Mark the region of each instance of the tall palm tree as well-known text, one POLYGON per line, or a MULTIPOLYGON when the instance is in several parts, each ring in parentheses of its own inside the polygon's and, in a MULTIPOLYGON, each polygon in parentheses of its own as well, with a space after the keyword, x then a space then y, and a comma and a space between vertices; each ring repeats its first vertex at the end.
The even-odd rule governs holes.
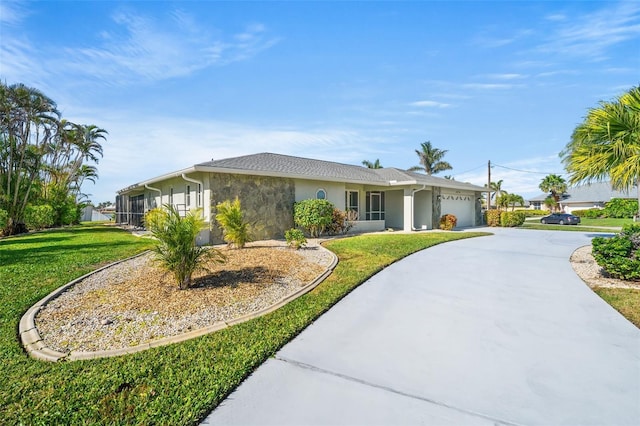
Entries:
POLYGON ((362 163, 364 166, 370 169, 379 169, 384 167, 381 164, 379 159, 376 159, 375 162, 371 162, 367 160, 363 160, 362 163))
POLYGON ((498 197, 502 196, 503 194, 507 194, 507 190, 502 190, 502 185, 503 181, 502 179, 498 181, 490 183, 490 188, 492 192, 491 198, 498 197))
POLYGON ((610 102, 600 102, 599 107, 590 109, 583 122, 575 128, 571 140, 560 155, 567 171, 570 175, 569 180, 571 184, 584 183, 596 181, 610 180, 612 188, 618 190, 630 190, 633 186, 637 186, 640 213, 640 85, 610 102))
POLYGON ((550 193, 552 198, 555 202, 555 207, 558 207, 562 195, 566 192, 567 188, 567 184, 564 178, 558 175, 554 174, 550 174, 545 177, 541 182, 539 187, 543 192, 550 193))
POLYGON ((452 166, 447 162, 442 160, 444 156, 449 150, 441 150, 432 146, 430 141, 427 141, 421 144, 421 150, 415 150, 415 151, 419 158, 420 165, 410 168, 409 171, 424 171, 426 174, 431 175, 443 171, 452 169, 452 166))

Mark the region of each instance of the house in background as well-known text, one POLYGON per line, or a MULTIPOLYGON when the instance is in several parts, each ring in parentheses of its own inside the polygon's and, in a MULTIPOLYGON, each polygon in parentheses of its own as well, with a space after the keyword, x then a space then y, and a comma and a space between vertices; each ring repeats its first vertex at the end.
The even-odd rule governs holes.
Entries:
POLYGON ((116 200, 117 222, 141 226, 145 212, 165 204, 175 205, 181 213, 198 208, 203 208, 204 218, 212 226, 199 236, 198 244, 222 242, 222 234, 215 222, 215 206, 221 202, 239 197, 247 221, 254 224, 253 233, 256 239, 282 238, 286 230, 293 227, 293 207, 295 202, 307 199, 326 199, 342 210, 358 212, 353 232, 377 231, 392 228, 408 231, 438 228, 442 214, 455 214, 460 227, 481 225, 483 221, 480 200, 485 188, 470 184, 392 168, 372 169, 326 161, 269 153, 262 153, 206 162, 134 184, 119 191, 116 200))
MULTIPOLYGON (((567 213, 571 213, 575 210, 579 210, 595 208, 604 208, 605 203, 614 198, 629 199, 637 199, 636 186, 629 191, 617 191, 612 189, 609 182, 599 182, 568 188, 567 192, 560 198, 559 209, 567 213)), ((530 208, 537 210, 546 209, 544 202, 550 194, 541 194, 529 200, 530 208)))

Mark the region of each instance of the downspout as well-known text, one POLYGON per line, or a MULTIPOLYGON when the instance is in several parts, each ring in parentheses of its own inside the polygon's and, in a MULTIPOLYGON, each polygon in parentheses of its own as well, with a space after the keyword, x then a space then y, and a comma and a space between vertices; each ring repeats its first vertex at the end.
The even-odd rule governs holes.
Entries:
POLYGON ((411 197, 411 228, 414 232, 422 229, 415 228, 414 225, 414 199, 415 193, 422 191, 426 189, 426 185, 423 185, 422 188, 416 189, 417 190, 412 190, 411 197))
POLYGON ((152 187, 146 184, 144 185, 146 189, 155 191, 159 192, 160 196, 160 205, 162 205, 162 191, 160 189, 152 187))

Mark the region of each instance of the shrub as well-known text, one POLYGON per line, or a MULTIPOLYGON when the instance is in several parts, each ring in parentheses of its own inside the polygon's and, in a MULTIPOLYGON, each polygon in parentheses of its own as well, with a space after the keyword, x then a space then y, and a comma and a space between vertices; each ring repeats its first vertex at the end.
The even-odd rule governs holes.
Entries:
POLYGON ((294 208, 294 221, 296 225, 301 227, 306 230, 311 237, 319 237, 332 222, 333 218, 334 205, 330 201, 319 199, 308 199, 295 203, 294 208))
POLYGON ((157 261, 167 270, 172 273, 181 290, 191 287, 193 273, 199 269, 204 269, 204 262, 211 259, 222 262, 224 257, 218 250, 195 246, 196 238, 200 231, 206 227, 206 223, 201 217, 201 210, 191 211, 182 219, 176 208, 168 204, 162 209, 152 209, 145 218, 145 223, 147 228, 157 240, 153 250, 157 261))
POLYGON ((53 208, 49 205, 41 205, 37 206, 29 205, 25 208, 24 219, 26 226, 30 229, 34 229, 39 230, 44 228, 53 226, 55 221, 55 213, 53 208))
POLYGON ((525 217, 529 217, 546 216, 550 214, 550 210, 537 210, 527 209, 522 211, 526 212, 525 213, 525 217))
POLYGON ((0 232, 7 226, 8 214, 6 210, 0 209, 0 232))
POLYGON ((605 213, 603 209, 595 208, 591 208, 589 209, 577 210, 573 210, 571 213, 576 216, 583 218, 587 218, 596 219, 604 216, 606 214, 605 213))
POLYGON ((633 218, 638 212, 638 200, 626 199, 614 198, 605 204, 604 212, 606 217, 615 218, 633 218))
POLYGON ((249 224, 244 221, 239 198, 238 197, 233 201, 227 200, 216 205, 217 210, 216 219, 223 231, 224 239, 228 244, 236 247, 237 248, 243 248, 246 243, 250 241, 249 232, 249 224))
POLYGON ((488 210, 486 213, 486 222, 487 226, 494 227, 500 226, 500 220, 501 212, 498 210, 488 210))
POLYGON ((596 237, 592 241, 592 249, 593 255, 596 261, 607 273, 613 277, 628 280, 640 280, 640 224, 631 224, 623 226, 621 233, 611 238, 596 237))
POLYGON ((298 229, 292 228, 285 232, 285 238, 288 246, 293 248, 297 250, 302 247, 306 245, 307 241, 302 231, 298 229))
POLYGON ((457 223, 457 219, 455 215, 451 214, 446 214, 441 217, 440 222, 440 229, 445 230, 451 230, 455 227, 457 223))
POLYGON ((327 232, 332 235, 345 234, 353 227, 353 224, 349 217, 349 214, 336 208, 334 208, 332 215, 332 221, 327 228, 327 232))
POLYGON ((519 226, 523 224, 525 220, 525 216, 524 212, 518 211, 511 212, 502 212, 500 216, 500 225, 503 227, 514 227, 519 226))

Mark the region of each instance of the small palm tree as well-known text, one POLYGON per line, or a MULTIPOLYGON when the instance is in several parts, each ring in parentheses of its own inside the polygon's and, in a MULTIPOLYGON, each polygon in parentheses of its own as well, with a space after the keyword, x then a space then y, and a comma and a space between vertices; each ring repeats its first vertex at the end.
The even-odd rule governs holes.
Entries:
POLYGON ((370 169, 379 169, 384 167, 381 164, 379 159, 376 159, 375 162, 371 162, 367 160, 363 160, 362 163, 364 166, 370 169))
POLYGON ((507 194, 507 191, 503 190, 502 187, 503 180, 502 179, 495 182, 491 182, 490 184, 490 188, 492 192, 491 196, 492 200, 495 196, 499 197, 504 194, 507 194))
POLYGON ((240 201, 238 197, 233 202, 227 200, 221 203, 217 204, 216 209, 217 209, 216 220, 223 230, 224 235, 224 239, 229 245, 233 245, 237 248, 243 248, 246 243, 250 241, 249 232, 249 224, 245 222, 242 214, 240 201))
POLYGON ((636 184, 639 203, 639 216, 640 214, 640 86, 637 86, 610 102, 600 102, 600 107, 590 109, 582 124, 577 126, 572 135, 571 140, 560 155, 570 176, 569 180, 571 184, 609 179, 613 188, 619 190, 631 189, 636 184))
POLYGON ((153 249, 157 261, 167 270, 172 273, 181 290, 191 287, 193 273, 200 269, 206 269, 203 264, 208 260, 223 261, 224 257, 219 251, 211 248, 200 247, 196 245, 196 238, 200 231, 206 227, 206 223, 201 217, 200 209, 188 213, 185 217, 181 217, 177 209, 173 205, 165 204, 163 209, 153 209, 145 216, 145 226, 157 240, 153 249))
POLYGON ((539 187, 543 192, 550 193, 555 202, 554 207, 558 207, 560 202, 561 196, 566 192, 567 188, 567 184, 565 180, 561 176, 554 174, 550 174, 545 177, 540 184, 539 187))
POLYGON ((415 150, 415 151, 419 158, 420 164, 419 166, 415 166, 409 169, 409 171, 424 171, 426 174, 431 175, 443 171, 452 169, 452 166, 447 162, 442 160, 444 156, 449 150, 441 150, 432 146, 430 141, 427 141, 421 144, 421 150, 415 150))

